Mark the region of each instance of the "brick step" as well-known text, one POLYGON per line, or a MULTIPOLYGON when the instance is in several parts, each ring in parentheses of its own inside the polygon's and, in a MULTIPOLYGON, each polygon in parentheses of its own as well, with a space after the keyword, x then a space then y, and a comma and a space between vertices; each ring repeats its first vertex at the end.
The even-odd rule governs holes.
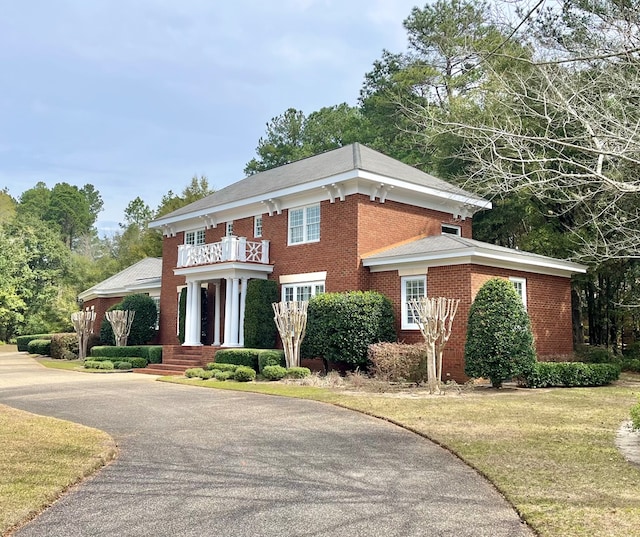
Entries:
MULTIPOLYGON (((186 365, 172 364, 166 363, 159 364, 150 364, 146 367, 161 370, 167 370, 184 371, 195 366, 191 365, 192 364, 186 365)), ((194 367, 199 367, 198 365, 194 367)))
MULTIPOLYGON (((191 359, 180 357, 174 358, 168 359, 162 362, 162 364, 180 366, 197 367, 201 367, 201 359, 191 359)), ((161 365, 159 364, 149 364, 152 365, 161 365)))
POLYGON ((179 352, 174 353, 177 355, 183 355, 196 356, 200 357, 202 353, 201 347, 181 347, 179 352))
POLYGON ((153 365, 146 368, 137 368, 133 369, 133 372, 136 373, 156 375, 165 376, 182 376, 185 372, 181 370, 161 369, 156 368, 156 366, 161 364, 151 364, 153 365))

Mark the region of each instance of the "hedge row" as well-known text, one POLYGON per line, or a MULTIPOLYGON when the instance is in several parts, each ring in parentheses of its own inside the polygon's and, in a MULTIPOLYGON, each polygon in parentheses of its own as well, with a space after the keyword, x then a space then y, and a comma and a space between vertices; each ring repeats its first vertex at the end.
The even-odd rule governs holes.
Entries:
POLYGON ((199 378, 206 380, 214 378, 220 381, 231 379, 241 382, 247 382, 255 380, 256 376, 256 371, 249 367, 239 365, 234 368, 234 370, 207 369, 201 368, 190 368, 185 371, 185 377, 190 378, 199 378))
POLYGON ((524 379, 526 386, 531 388, 558 387, 604 386, 618 379, 620 374, 620 369, 618 365, 605 363, 561 362, 536 362, 530 374, 524 379))
POLYGON ((17 346, 17 350, 21 352, 28 352, 28 345, 30 341, 38 339, 39 340, 51 339, 52 334, 34 334, 30 335, 26 335, 18 336, 16 339, 17 346))
POLYGON ((111 361, 115 364, 119 362, 126 362, 131 364, 131 367, 136 368, 144 368, 149 364, 145 358, 136 356, 121 356, 117 357, 101 356, 92 356, 87 360, 100 362, 101 361, 111 361))
POLYGON ((19 336, 17 340, 18 351, 26 351, 32 354, 46 355, 56 359, 66 359, 73 360, 77 358, 78 354, 78 338, 76 333, 57 333, 53 334, 42 334, 19 336))
POLYGON ((146 367, 147 363, 145 359, 140 357, 131 357, 121 360, 112 360, 101 357, 101 359, 97 358, 92 358, 85 360, 84 365, 85 368, 101 369, 110 369, 129 370, 133 368, 141 368, 146 367))
POLYGON ((50 355, 51 343, 51 339, 34 339, 29 342, 27 346, 27 350, 30 354, 47 356, 50 355))
POLYGON ((281 350, 257 349, 244 349, 222 349, 217 351, 215 355, 215 363, 222 363, 231 364, 248 367, 261 372, 264 367, 271 365, 285 365, 284 352, 281 350))
POLYGON ((143 358, 149 363, 153 364, 162 362, 162 345, 149 345, 147 346, 141 345, 139 346, 96 346, 92 348, 90 354, 91 358, 125 358, 138 357, 143 358))

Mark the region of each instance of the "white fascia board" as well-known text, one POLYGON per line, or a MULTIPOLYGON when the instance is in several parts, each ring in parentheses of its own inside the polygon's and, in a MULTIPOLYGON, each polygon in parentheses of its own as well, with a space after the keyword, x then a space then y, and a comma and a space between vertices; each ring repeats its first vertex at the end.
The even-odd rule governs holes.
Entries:
POLYGON ((233 262, 211 265, 202 265, 191 267, 178 268, 174 269, 174 274, 185 276, 187 281, 200 281, 213 280, 230 277, 233 278, 253 278, 266 279, 267 275, 273 272, 274 265, 262 265, 253 263, 233 262))
POLYGON ((573 274, 586 272, 586 267, 575 263, 549 258, 534 258, 525 256, 505 254, 481 249, 468 248, 450 252, 436 253, 424 255, 418 254, 407 256, 400 256, 378 259, 363 259, 363 265, 369 268, 371 272, 379 272, 393 270, 413 265, 441 266, 450 265, 471 264, 558 276, 569 277, 573 274))

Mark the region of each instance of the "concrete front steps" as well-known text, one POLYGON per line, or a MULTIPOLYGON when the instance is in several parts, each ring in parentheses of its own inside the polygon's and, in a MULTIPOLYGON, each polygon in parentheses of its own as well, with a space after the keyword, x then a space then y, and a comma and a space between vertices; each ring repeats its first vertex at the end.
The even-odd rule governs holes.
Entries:
POLYGON ((163 375, 182 376, 187 369, 201 367, 205 366, 207 363, 213 361, 213 356, 215 352, 214 348, 205 346, 198 347, 178 346, 163 346, 163 361, 159 364, 150 364, 145 368, 134 369, 134 372, 146 374, 163 375))

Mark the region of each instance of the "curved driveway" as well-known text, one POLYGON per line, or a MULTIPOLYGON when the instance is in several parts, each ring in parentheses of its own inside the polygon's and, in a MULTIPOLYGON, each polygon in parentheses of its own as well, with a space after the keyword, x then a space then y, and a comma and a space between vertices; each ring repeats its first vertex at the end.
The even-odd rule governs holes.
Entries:
POLYGON ((396 536, 532 536, 509 505, 485 480, 444 450, 418 436, 383 421, 316 402, 191 387, 154 382, 155 377, 132 374, 93 375, 45 369, 24 354, 0 354, 0 403, 35 413, 70 420, 107 431, 119 443, 119 459, 70 492, 14 535, 21 537, 86 537, 90 536, 187 537, 396 536))

